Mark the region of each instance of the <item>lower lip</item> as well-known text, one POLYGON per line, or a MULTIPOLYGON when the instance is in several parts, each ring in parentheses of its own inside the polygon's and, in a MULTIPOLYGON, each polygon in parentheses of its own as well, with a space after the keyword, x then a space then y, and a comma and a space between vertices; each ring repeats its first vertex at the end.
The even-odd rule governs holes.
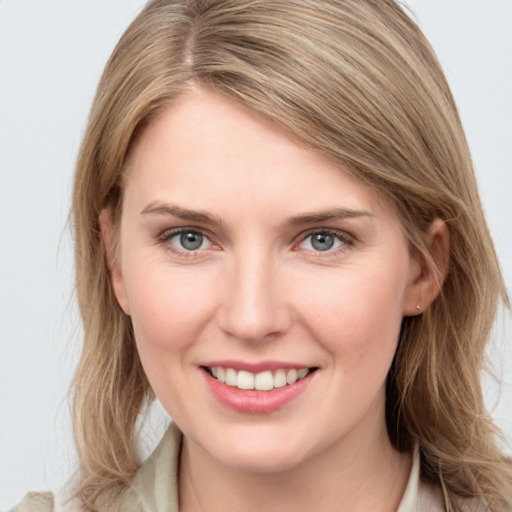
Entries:
POLYGON ((297 398, 304 392, 310 383, 315 372, 309 374, 304 378, 290 385, 268 391, 244 390, 229 386, 212 377, 208 372, 204 371, 207 384, 214 395, 221 403, 233 410, 241 413, 264 414, 273 412, 282 408, 297 398))

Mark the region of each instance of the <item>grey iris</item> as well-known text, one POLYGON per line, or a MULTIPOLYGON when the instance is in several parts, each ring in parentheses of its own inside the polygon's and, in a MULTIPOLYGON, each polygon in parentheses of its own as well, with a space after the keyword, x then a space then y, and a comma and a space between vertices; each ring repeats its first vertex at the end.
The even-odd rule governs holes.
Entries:
POLYGON ((313 248, 318 251, 326 251, 332 248, 334 244, 334 236, 324 233, 317 233, 312 235, 311 243, 313 248))
POLYGON ((200 233, 192 232, 183 232, 180 237, 180 242, 183 247, 188 250, 196 250, 202 245, 203 241, 203 237, 200 233))

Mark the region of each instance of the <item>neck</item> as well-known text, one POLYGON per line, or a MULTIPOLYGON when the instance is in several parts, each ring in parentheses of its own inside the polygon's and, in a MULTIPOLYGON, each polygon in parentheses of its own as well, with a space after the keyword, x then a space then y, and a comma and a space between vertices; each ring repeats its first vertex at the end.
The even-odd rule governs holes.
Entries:
POLYGON ((411 465, 411 455, 398 452, 391 446, 384 424, 376 436, 362 440, 359 434, 350 435, 336 445, 292 468, 282 471, 260 473, 243 471, 228 467, 211 458, 202 448, 185 438, 180 463, 180 512, 258 512, 262 510, 276 512, 284 510, 326 512, 338 511, 363 512, 395 512, 399 504, 407 482, 411 465))

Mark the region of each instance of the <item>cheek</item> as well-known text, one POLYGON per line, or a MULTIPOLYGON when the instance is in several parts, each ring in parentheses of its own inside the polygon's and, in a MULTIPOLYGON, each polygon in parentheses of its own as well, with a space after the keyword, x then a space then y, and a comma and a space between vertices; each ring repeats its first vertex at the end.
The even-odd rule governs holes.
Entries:
POLYGON ((143 360, 152 357, 156 360, 169 354, 176 358, 186 348, 194 343, 211 313, 214 301, 212 295, 213 288, 207 274, 200 276, 200 272, 196 272, 194 279, 190 279, 190 272, 178 269, 169 270, 168 266, 155 263, 150 270, 142 275, 131 271, 128 265, 125 280, 136 342, 143 360))
POLYGON ((370 369, 390 364, 396 349, 402 318, 402 306, 405 284, 401 273, 385 272, 357 272, 354 268, 353 272, 340 273, 336 278, 331 275, 316 281, 314 286, 305 294, 301 314, 309 328, 327 351, 334 355, 336 364, 342 366, 344 373, 360 370, 362 365, 370 369))
POLYGON ((197 279, 191 280, 190 275, 176 270, 171 272, 167 269, 154 265, 151 271, 142 276, 136 275, 136 279, 127 280, 132 322, 137 348, 141 362, 152 389, 164 407, 173 418, 178 419, 180 411, 187 410, 189 403, 195 403, 194 390, 195 367, 192 360, 194 356, 194 347, 204 333, 206 324, 211 315, 211 308, 213 303, 211 286, 207 286, 208 281, 197 279))

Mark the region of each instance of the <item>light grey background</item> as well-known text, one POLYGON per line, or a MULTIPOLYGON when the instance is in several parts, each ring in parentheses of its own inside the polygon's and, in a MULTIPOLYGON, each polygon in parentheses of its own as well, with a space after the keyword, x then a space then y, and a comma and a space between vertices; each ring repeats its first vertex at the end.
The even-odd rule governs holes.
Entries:
MULTIPOLYGON (((143 0, 0 0, 0 510, 13 505, 29 490, 58 489, 73 469, 75 458, 72 447, 66 391, 79 348, 80 334, 77 315, 72 300, 72 253, 70 237, 66 225, 74 161, 89 108, 101 70, 119 35, 144 4, 143 0)), ((512 0, 409 0, 419 22, 438 53, 456 97, 471 146, 490 226, 495 239, 509 291, 512 285, 512 0)), ((486 379, 488 404, 505 433, 507 450, 512 452, 512 328, 509 314, 501 320, 493 352, 498 374, 505 381, 501 387, 486 379)))

